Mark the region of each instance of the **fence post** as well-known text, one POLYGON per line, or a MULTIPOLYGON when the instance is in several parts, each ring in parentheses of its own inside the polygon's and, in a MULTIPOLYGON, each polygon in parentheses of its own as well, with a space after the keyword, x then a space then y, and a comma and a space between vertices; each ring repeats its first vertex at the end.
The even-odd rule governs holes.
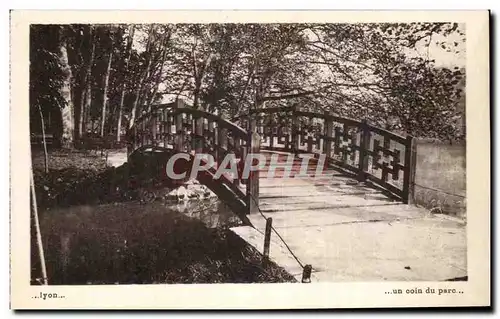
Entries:
MULTIPOLYGON (((175 149, 178 151, 182 152, 184 149, 184 140, 183 121, 183 115, 180 111, 176 116, 176 130, 175 145, 175 149)), ((174 105, 175 110, 176 109, 183 108, 184 106, 184 101, 180 99, 178 99, 174 105)))
POLYGON ((406 139, 407 141, 405 148, 405 172, 403 188, 403 199, 404 203, 409 204, 413 204, 415 200, 415 196, 414 192, 415 186, 416 161, 417 147, 417 140, 415 137, 408 135, 406 139))
MULTIPOLYGON (((247 187, 247 194, 248 200, 249 214, 253 213, 258 212, 259 198, 259 171, 257 170, 255 171, 251 171, 248 178, 247 187)), ((256 154, 260 153, 260 137, 258 133, 254 132, 249 132, 249 150, 248 154, 256 154)), ((253 163, 244 163, 247 165, 253 163)))
POLYGON ((368 154, 370 139, 371 138, 369 128, 366 119, 364 119, 361 124, 360 145, 359 153, 358 174, 358 181, 363 182, 366 178, 366 172, 368 169, 368 154))
POLYGON ((269 258, 270 246, 270 242, 272 226, 272 218, 267 218, 266 221, 265 236, 264 240, 263 255, 265 261, 267 261, 269 258))

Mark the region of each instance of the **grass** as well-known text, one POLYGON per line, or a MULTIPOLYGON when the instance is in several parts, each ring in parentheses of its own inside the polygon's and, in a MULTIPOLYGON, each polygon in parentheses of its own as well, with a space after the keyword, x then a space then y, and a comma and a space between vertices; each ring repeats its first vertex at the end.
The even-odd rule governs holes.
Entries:
POLYGON ((435 212, 443 213, 464 218, 466 217, 466 158, 465 145, 454 145, 434 143, 419 142, 417 145, 417 158, 415 182, 415 194, 416 204, 423 206, 435 212))

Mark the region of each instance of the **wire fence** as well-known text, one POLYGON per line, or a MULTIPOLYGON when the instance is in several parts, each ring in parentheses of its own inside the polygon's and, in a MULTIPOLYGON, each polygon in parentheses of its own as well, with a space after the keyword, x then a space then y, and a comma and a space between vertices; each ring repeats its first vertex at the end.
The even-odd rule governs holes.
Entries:
POLYGON ((440 193, 446 194, 452 196, 463 198, 466 198, 466 196, 458 194, 456 194, 442 190, 426 186, 415 183, 415 186, 429 190, 431 190, 440 193))
MULTIPOLYGON (((271 224, 271 228, 276 235, 277 235, 280 240, 285 246, 292 256, 303 270, 304 270, 305 266, 304 265, 286 242, 284 239, 275 228, 271 224)), ((261 216, 267 221, 268 217, 263 213, 254 197, 250 194, 249 194, 251 199, 252 199, 256 206, 261 216)))

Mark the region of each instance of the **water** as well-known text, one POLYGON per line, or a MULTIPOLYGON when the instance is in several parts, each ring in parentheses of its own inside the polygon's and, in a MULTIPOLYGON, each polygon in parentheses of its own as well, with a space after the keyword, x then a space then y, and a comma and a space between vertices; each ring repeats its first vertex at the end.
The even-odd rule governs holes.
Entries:
MULTIPOLYGON (((142 205, 138 201, 93 206, 88 205, 54 209, 43 212, 40 221, 48 274, 50 284, 103 284, 156 283, 190 277, 182 274, 186 267, 193 264, 203 264, 209 254, 223 255, 227 247, 222 234, 226 228, 240 223, 238 218, 215 197, 204 200, 192 200, 170 203, 159 201, 142 205)), ((32 278, 40 277, 38 256, 32 256, 32 278)))

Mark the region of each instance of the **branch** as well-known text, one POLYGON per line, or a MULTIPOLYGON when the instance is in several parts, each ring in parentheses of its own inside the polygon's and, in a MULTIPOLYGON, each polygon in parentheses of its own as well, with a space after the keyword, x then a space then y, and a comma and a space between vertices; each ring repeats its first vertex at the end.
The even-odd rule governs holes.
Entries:
POLYGON ((270 101, 275 100, 289 99, 294 98, 301 97, 309 95, 315 94, 318 92, 315 90, 313 91, 307 91, 299 93, 285 95, 275 96, 266 96, 261 98, 258 102, 270 101))

